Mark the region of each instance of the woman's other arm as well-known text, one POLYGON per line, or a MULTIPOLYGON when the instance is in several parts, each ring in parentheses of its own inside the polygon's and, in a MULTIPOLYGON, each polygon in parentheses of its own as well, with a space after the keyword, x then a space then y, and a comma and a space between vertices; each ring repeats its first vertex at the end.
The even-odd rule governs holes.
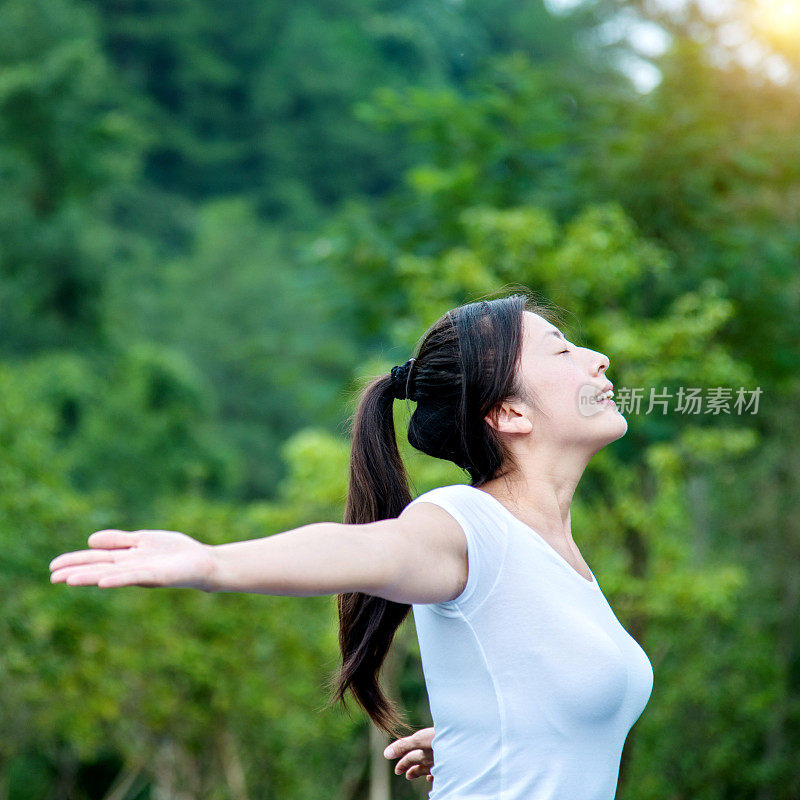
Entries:
POLYGON ((247 592, 278 595, 306 596, 361 592, 403 603, 434 603, 452 599, 462 592, 467 576, 467 542, 459 525, 445 510, 424 501, 405 510, 398 518, 357 525, 328 522, 314 523, 262 538, 213 546, 202 544, 186 534, 172 531, 97 531, 87 539, 91 549, 62 554, 50 562, 51 580, 74 586, 93 585, 105 588, 129 585, 194 587, 209 592, 247 592))

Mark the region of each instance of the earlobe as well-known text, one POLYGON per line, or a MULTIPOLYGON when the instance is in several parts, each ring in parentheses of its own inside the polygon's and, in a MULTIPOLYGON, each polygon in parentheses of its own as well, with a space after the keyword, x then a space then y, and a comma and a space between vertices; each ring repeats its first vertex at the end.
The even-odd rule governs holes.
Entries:
POLYGON ((530 433, 533 429, 532 422, 526 417, 522 416, 517 419, 519 426, 519 432, 524 433, 530 433))

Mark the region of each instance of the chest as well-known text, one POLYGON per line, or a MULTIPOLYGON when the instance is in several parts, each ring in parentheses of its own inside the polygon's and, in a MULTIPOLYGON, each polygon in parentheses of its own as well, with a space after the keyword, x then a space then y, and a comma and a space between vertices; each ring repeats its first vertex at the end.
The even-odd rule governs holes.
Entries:
POLYGON ((520 546, 511 546, 495 591, 476 617, 488 645, 487 652, 494 652, 494 666, 499 680, 506 688, 510 708, 528 707, 534 697, 542 713, 558 727, 604 722, 639 715, 652 689, 652 668, 644 651, 621 624, 596 583, 587 581, 568 566, 555 560, 561 556, 546 553, 538 543, 525 542, 520 546))

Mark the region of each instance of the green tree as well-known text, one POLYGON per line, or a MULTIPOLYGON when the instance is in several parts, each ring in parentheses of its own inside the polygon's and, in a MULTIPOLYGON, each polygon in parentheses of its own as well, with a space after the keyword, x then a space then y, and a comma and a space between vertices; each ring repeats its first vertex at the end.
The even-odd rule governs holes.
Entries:
POLYGON ((86 8, 68 0, 23 2, 2 0, 0 11, 4 22, 0 31, 0 173, 3 177, 0 199, 0 351, 7 356, 22 356, 52 347, 96 348, 102 339, 103 272, 110 254, 109 228, 104 209, 109 189, 134 177, 138 162, 138 146, 129 115, 117 102, 116 86, 99 43, 95 20, 86 8))

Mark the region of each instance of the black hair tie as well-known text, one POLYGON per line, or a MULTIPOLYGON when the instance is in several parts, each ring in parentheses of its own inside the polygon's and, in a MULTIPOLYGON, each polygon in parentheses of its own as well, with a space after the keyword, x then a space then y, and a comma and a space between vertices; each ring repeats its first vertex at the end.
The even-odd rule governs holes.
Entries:
POLYGON ((393 399, 409 399, 408 387, 410 378, 411 369, 416 359, 412 357, 403 364, 392 367, 390 375, 392 380, 391 386, 392 392, 393 399))

